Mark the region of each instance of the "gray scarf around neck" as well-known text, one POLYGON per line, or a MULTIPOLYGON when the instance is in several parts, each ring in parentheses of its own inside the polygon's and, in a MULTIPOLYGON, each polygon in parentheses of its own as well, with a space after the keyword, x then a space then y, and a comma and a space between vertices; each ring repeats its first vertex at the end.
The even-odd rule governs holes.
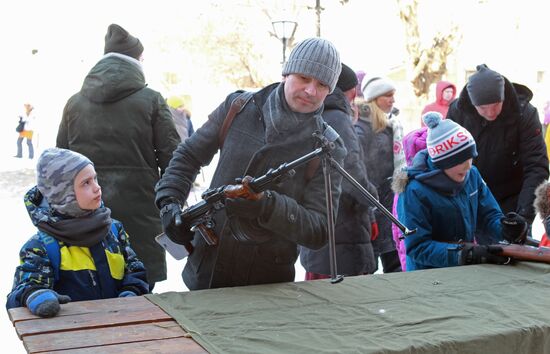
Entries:
POLYGON ((54 222, 56 223, 41 222, 37 224, 38 229, 51 235, 60 241, 76 246, 87 247, 91 247, 104 239, 107 235, 111 226, 112 220, 110 216, 111 212, 109 208, 101 207, 86 215, 79 217, 64 219, 54 222))
POLYGON ((266 123, 266 140, 268 143, 272 143, 277 140, 279 136, 284 135, 289 132, 291 133, 305 121, 320 116, 323 110, 323 104, 316 111, 309 113, 301 113, 292 111, 285 98, 284 93, 284 82, 281 82, 277 88, 271 92, 262 108, 262 112, 266 123))

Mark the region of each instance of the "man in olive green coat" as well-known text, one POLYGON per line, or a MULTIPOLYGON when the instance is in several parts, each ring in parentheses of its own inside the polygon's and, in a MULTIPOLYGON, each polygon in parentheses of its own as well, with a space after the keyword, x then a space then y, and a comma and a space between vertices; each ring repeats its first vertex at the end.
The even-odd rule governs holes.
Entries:
POLYGON ((164 250, 155 242, 154 237, 162 231, 157 208, 154 202, 155 196, 154 187, 167 166, 179 140, 170 112, 161 94, 147 87, 140 60, 143 52, 143 44, 117 24, 111 24, 105 37, 105 55, 90 71, 84 80, 81 90, 70 98, 65 106, 57 137, 57 146, 82 153, 94 162, 106 206, 112 210, 112 216, 125 224, 132 246, 147 268, 147 277, 152 289, 155 282, 166 280, 166 263, 164 250))

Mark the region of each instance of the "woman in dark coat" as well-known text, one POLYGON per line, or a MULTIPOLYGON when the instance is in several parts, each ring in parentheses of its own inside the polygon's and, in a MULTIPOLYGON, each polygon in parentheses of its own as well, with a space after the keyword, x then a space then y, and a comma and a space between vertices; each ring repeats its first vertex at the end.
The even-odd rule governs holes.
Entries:
MULTIPOLYGON (((405 160, 402 145, 402 126, 396 116, 392 114, 393 110, 395 87, 389 80, 382 78, 375 78, 367 81, 363 90, 365 100, 358 102, 359 114, 359 119, 355 126, 359 141, 363 149, 366 167, 369 172, 369 179, 376 186, 381 204, 388 210, 392 210, 394 195, 391 189, 392 176, 405 165, 405 160)), ((373 246, 376 260, 381 259, 384 273, 401 271, 401 265, 393 238, 391 221, 378 210, 375 214, 379 229, 379 235, 373 242, 373 246)))

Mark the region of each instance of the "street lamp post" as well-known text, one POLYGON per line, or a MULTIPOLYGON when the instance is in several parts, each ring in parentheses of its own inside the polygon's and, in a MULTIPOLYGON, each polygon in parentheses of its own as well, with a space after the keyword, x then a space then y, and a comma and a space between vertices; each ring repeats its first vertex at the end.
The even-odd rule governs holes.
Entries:
POLYGON ((282 64, 286 63, 286 48, 289 40, 293 38, 297 27, 297 22, 284 20, 279 21, 273 21, 272 23, 275 34, 277 38, 281 40, 283 47, 283 59, 282 64))

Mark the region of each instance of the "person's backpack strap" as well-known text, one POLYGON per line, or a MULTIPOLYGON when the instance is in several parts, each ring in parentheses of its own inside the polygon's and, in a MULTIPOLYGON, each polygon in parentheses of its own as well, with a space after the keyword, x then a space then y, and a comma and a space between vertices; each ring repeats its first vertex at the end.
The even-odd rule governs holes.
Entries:
POLYGON ((230 108, 228 111, 218 135, 219 145, 220 149, 222 148, 229 129, 235 117, 244 107, 252 97, 252 92, 242 91, 232 102, 230 108))
POLYGON ((111 222, 111 230, 114 236, 117 237, 118 237, 118 231, 116 227, 114 222, 111 222))
MULTIPOLYGON (((46 249, 47 254, 53 269, 54 269, 54 280, 57 281, 59 280, 60 263, 61 261, 60 249, 58 241, 53 237, 45 233, 41 233, 41 237, 46 249)), ((114 222, 111 222, 111 231, 116 238, 118 235, 118 231, 114 222)))
POLYGON ((60 260, 60 250, 58 242, 55 238, 47 234, 42 233, 42 239, 45 246, 47 254, 51 264, 54 271, 54 279, 56 282, 59 278, 60 260))

